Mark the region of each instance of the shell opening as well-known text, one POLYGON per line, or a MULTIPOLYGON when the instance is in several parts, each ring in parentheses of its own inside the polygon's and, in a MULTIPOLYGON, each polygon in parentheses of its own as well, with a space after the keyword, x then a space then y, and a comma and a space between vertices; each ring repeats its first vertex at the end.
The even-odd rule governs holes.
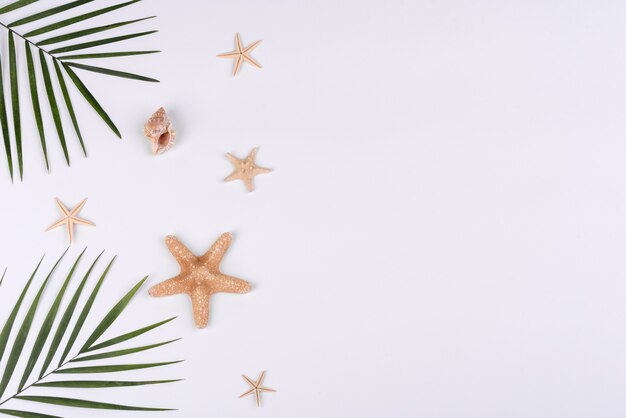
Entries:
POLYGON ((168 132, 166 132, 159 136, 157 142, 160 148, 161 147, 165 146, 169 143, 170 139, 170 133, 168 132))

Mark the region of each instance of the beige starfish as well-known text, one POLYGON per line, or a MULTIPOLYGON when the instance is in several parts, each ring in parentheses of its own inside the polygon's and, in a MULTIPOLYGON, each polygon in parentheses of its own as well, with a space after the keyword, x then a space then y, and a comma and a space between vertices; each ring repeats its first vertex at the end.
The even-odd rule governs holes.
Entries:
POLYGON ((149 291, 150 295, 157 297, 179 294, 185 294, 190 295, 195 322, 198 328, 203 328, 207 326, 209 317, 209 298, 214 294, 219 292, 236 293, 246 293, 250 291, 251 287, 249 283, 243 280, 223 274, 218 266, 232 242, 232 234, 224 233, 219 238, 203 256, 197 257, 174 236, 166 237, 165 242, 168 248, 180 266, 180 274, 172 278, 154 286, 149 291))
POLYGON ((95 224, 91 222, 78 217, 78 212, 82 209, 88 199, 84 198, 79 204, 70 210, 68 210, 58 198, 55 198, 56 204, 63 214, 63 217, 51 225, 46 229, 46 232, 63 225, 67 226, 66 227, 68 232, 69 242, 71 244, 73 240, 73 230, 75 224, 84 225, 95 226, 95 224))
POLYGON ((234 171, 223 180, 227 182, 239 179, 244 182, 248 191, 251 192, 254 190, 253 179, 257 174, 263 174, 271 172, 271 169, 261 167, 257 166, 255 160, 258 148, 253 148, 245 159, 239 159, 229 153, 226 154, 228 158, 234 167, 234 171))
POLYGON ((217 57, 226 58, 236 58, 235 65, 233 71, 233 76, 236 76, 240 69, 243 61, 247 62, 258 68, 262 68, 262 66, 251 57, 250 57, 249 53, 253 51, 262 41, 261 40, 253 42, 253 43, 246 47, 243 47, 241 41, 239 33, 236 33, 235 37, 236 45, 236 49, 230 52, 217 55, 217 57))
POLYGON ((256 400, 257 407, 261 407, 261 392, 276 392, 276 390, 261 386, 266 372, 262 371, 256 381, 254 381, 245 375, 241 375, 252 388, 238 397, 240 398, 254 393, 256 400))

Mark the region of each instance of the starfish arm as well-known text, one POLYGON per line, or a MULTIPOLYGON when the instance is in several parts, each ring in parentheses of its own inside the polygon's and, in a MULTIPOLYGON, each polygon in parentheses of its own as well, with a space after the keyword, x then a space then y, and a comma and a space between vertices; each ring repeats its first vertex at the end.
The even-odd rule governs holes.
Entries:
POLYGON ((273 170, 267 168, 255 166, 253 170, 253 174, 255 175, 260 174, 264 174, 269 173, 273 170))
POLYGON ((174 277, 151 287, 149 291, 149 294, 154 297, 160 297, 174 295, 178 294, 187 293, 187 287, 183 275, 178 275, 174 277))
POLYGON ((237 51, 231 51, 233 52, 221 53, 223 54, 218 54, 217 57, 224 58, 234 58, 240 55, 241 54, 237 51))
POLYGON ((254 386, 253 388, 252 388, 246 392, 240 395, 239 398, 245 397, 246 396, 254 392, 255 390, 254 386))
POLYGON ((195 323, 198 328, 204 328, 207 326, 209 318, 209 300, 211 293, 209 290, 201 286, 194 288, 191 294, 191 299, 193 312, 195 323))
POLYGON ((236 171, 232 173, 223 180, 226 182, 233 181, 241 178, 239 172, 236 171))
POLYGON ((240 37, 239 33, 236 33, 235 38, 237 51, 241 52, 243 49, 243 48, 240 37))
POLYGON ((73 222, 76 224, 86 225, 90 226, 94 226, 96 225, 92 222, 81 218, 76 217, 72 216, 74 217, 71 217, 72 222, 73 222))
POLYGON ((75 207, 70 211, 69 215, 71 216, 76 214, 83 208, 87 201, 87 199, 85 198, 75 207))
POLYGON ((259 385, 261 385, 263 380, 265 376, 265 370, 263 370, 259 375, 256 382, 255 383, 255 387, 259 388, 259 385))
POLYGON ((252 386, 252 390, 254 390, 256 387, 256 382, 255 382, 247 376, 246 375, 242 375, 243 378, 252 386))
POLYGON ((70 245, 73 241, 73 223, 71 220, 71 218, 70 217, 66 223, 68 233, 69 243, 70 245))
POLYGON ((61 210, 64 215, 69 216, 69 212, 58 198, 55 198, 55 200, 57 207, 61 210))
POLYGON ((258 391, 263 392, 275 392, 277 391, 273 389, 260 386, 258 386, 257 389, 258 391))
POLYGON ((240 68, 243 61, 243 55, 239 55, 237 58, 233 71, 233 76, 236 76, 240 68))
POLYGON ((171 235, 166 237, 165 241, 166 245, 171 253, 174 257, 182 269, 187 269, 189 264, 190 264, 197 260, 197 257, 183 244, 174 236, 171 235))
POLYGON ((242 180, 243 180, 247 190, 250 192, 254 191, 253 177, 247 177, 246 178, 242 178, 242 180))
POLYGON ((245 48, 244 48, 242 52, 245 53, 251 52, 253 50, 263 41, 261 40, 259 40, 254 42, 245 48))
POLYGON ((254 161, 258 152, 258 147, 256 147, 252 149, 246 157, 246 161, 253 163, 254 163, 254 161))
POLYGON ((257 407, 260 407, 261 405, 261 395, 259 391, 257 389, 255 392, 256 399, 256 403, 257 407))
POLYGON ((65 224, 66 223, 68 218, 63 218, 50 225, 46 230, 46 232, 58 227, 65 224))
POLYGON ((240 160, 230 153, 226 153, 226 155, 229 160, 233 165, 237 166, 240 161, 240 160))
POLYGON ((247 54, 242 54, 243 60, 244 60, 256 67, 260 69, 261 68, 262 68, 261 64, 257 62, 247 54))
POLYGON ((228 232, 222 234, 218 239, 210 248, 200 259, 201 263, 207 266, 217 268, 222 260, 226 252, 229 248, 232 242, 232 234, 228 232))
POLYGON ((244 280, 230 276, 219 273, 216 278, 216 292, 237 293, 248 293, 251 289, 250 283, 244 280))

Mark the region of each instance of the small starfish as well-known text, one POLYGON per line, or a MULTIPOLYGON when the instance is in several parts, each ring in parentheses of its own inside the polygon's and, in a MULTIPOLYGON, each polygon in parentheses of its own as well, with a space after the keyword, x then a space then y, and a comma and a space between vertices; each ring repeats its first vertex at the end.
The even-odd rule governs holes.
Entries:
POLYGON ((239 179, 244 182, 248 191, 251 192, 254 190, 253 179, 256 175, 268 173, 273 170, 257 166, 255 160, 258 148, 253 148, 245 159, 239 159, 229 153, 226 154, 228 158, 234 167, 234 171, 223 180, 227 182, 239 179))
POLYGON ((261 386, 266 372, 262 371, 258 378, 256 382, 251 379, 245 375, 241 375, 252 388, 238 397, 241 398, 250 394, 254 393, 256 400, 257 407, 261 407, 261 392, 276 392, 276 390, 268 388, 261 386))
POLYGON ((241 41, 239 33, 236 33, 235 37, 236 45, 236 50, 230 52, 217 55, 217 57, 226 58, 236 58, 236 60, 233 72, 233 76, 236 76, 239 71, 243 61, 247 62, 258 68, 262 68, 262 66, 253 59, 249 54, 253 50, 262 42, 261 40, 253 42, 253 43, 246 47, 243 47, 241 41))
POLYGON ((232 234, 224 233, 219 238, 203 256, 197 257, 174 236, 168 236, 165 240, 166 245, 180 266, 180 274, 172 278, 154 286, 149 291, 151 296, 159 297, 185 293, 190 296, 196 325, 199 329, 207 326, 209 317, 209 297, 217 292, 238 293, 248 293, 252 286, 246 281, 220 273, 219 265, 221 261, 232 242, 232 234))
POLYGON ((51 225, 46 229, 46 232, 63 225, 67 226, 66 227, 68 232, 69 242, 71 245, 73 238, 73 230, 75 224, 84 225, 95 226, 95 224, 91 222, 78 217, 78 212, 82 209, 88 199, 84 198, 79 204, 70 210, 68 210, 58 198, 55 198, 56 204, 63 214, 63 217, 51 225))

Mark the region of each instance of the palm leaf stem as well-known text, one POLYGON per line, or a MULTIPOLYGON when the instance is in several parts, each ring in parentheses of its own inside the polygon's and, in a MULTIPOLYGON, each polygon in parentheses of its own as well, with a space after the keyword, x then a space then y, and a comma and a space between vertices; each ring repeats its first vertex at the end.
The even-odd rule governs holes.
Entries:
POLYGON ((36 47, 39 50, 48 55, 54 59, 56 60, 59 59, 46 50, 39 46, 34 42, 30 41, 30 40, 14 30, 15 29, 11 28, 7 25, 0 22, 0 27, 2 27, 11 32, 16 36, 22 39, 27 42, 32 46, 36 47))
POLYGON ((54 369, 47 373, 43 376, 34 381, 4 400, 0 401, 0 406, 8 402, 27 390, 31 387, 43 381, 50 375, 57 372, 69 363, 76 359, 80 354, 76 354, 75 356, 67 360, 62 364, 58 366, 54 369))

